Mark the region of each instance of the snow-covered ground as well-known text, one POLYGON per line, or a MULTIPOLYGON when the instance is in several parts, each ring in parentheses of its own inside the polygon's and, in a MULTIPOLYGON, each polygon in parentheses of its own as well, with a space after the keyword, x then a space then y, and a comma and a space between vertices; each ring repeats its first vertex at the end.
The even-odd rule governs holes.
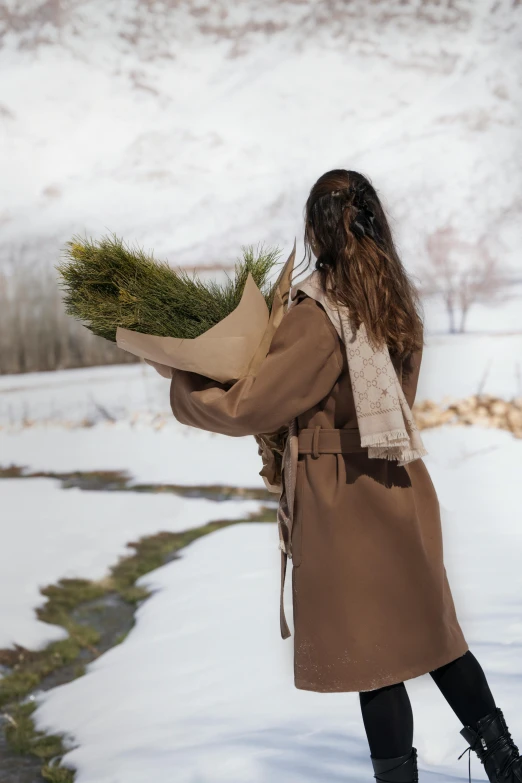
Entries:
MULTIPOLYGON (((137 624, 124 642, 90 665, 86 676, 45 694, 35 715, 40 728, 70 732, 78 745, 65 759, 79 768, 78 783, 143 783, 144 779, 182 783, 260 783, 267 780, 304 783, 370 780, 372 775, 356 694, 314 694, 293 688, 292 642, 280 640, 278 618, 279 559, 274 547, 274 530, 272 525, 238 525, 203 538, 187 548, 182 559, 141 578, 140 582, 157 592, 137 611, 137 624)), ((522 541, 519 496, 522 443, 503 432, 448 427, 426 434, 430 468, 443 508, 447 568, 461 622, 471 648, 485 667, 497 702, 503 708, 515 739, 522 737, 522 571, 520 564, 522 541)), ((460 725, 427 675, 408 683, 415 713, 415 738, 423 780, 444 781, 467 778, 467 760, 456 761, 466 744, 459 734, 460 725)), ((475 758, 473 779, 485 779, 475 758)))
MULTIPOLYGON (((368 759, 356 698, 352 695, 319 695, 297 692, 292 679, 292 643, 280 641, 278 622, 279 559, 275 526, 248 524, 214 533, 190 546, 180 559, 142 578, 155 594, 138 610, 136 626, 125 641, 88 667, 88 675, 47 694, 36 714, 39 726, 71 734, 78 746, 67 759, 79 769, 78 783, 141 783, 144 779, 169 780, 173 774, 179 783, 255 783, 274 776, 283 783, 370 779, 368 759)), ((136 481, 264 486, 259 474, 261 463, 253 437, 229 438, 183 426, 171 416, 168 399, 169 384, 147 366, 133 365, 0 378, 0 465, 25 465, 30 471, 126 470, 136 481)), ((522 731, 516 705, 522 697, 522 571, 519 566, 522 541, 518 486, 522 460, 522 443, 504 431, 447 427, 422 433, 430 455, 426 459, 443 507, 446 563, 463 627, 474 652, 480 657, 515 734, 522 731)), ((38 587, 68 575, 99 579, 124 551, 127 541, 162 530, 180 530, 226 516, 237 518, 258 507, 258 502, 216 502, 161 495, 65 490, 50 479, 0 480, 3 548, 0 552, 1 595, 0 646, 18 642, 34 648, 62 635, 62 631, 35 620, 33 609, 42 602, 38 587)), ((474 334, 458 336, 430 335, 424 356, 417 399, 465 396, 482 389, 507 398, 520 393, 521 334, 474 334)), ((456 721, 427 677, 409 684, 416 713, 416 740, 422 767, 438 780, 466 776, 465 765, 455 763, 462 746, 456 721)))
POLYGON ((35 619, 34 608, 46 602, 38 589, 64 577, 78 577, 88 579, 101 579, 120 556, 132 553, 125 544, 142 536, 155 534, 159 531, 180 531, 204 525, 209 521, 226 518, 243 518, 261 506, 257 501, 215 501, 204 499, 189 499, 173 495, 154 495, 126 492, 83 491, 76 488, 62 489, 59 482, 43 478, 29 479, 5 479, 0 481, 0 493, 2 512, 2 539, 4 543, 0 549, 0 649, 18 643, 33 650, 65 635, 62 629, 35 619))
MULTIPOLYGON (((292 687, 292 641, 281 642, 278 623, 279 558, 275 526, 248 524, 214 533, 188 547, 179 559, 140 580, 155 592, 138 610, 136 626, 124 642, 89 666, 86 676, 46 694, 36 714, 39 727, 70 733, 77 747, 66 759, 79 768, 78 783, 140 783, 145 779, 206 783, 253 783, 274 777, 282 781, 358 781, 372 777, 356 696, 303 693, 292 687)), ((0 379, 0 405, 18 405, 0 433, 0 463, 53 471, 123 469, 140 481, 182 483, 226 483, 241 486, 264 486, 258 474, 261 464, 254 438, 226 438, 182 426, 168 414, 168 383, 148 368, 125 366, 0 379), (81 427, 81 420, 92 411, 92 399, 115 419, 81 427), (25 427, 19 412, 25 410, 36 422, 25 427), (74 426, 59 425, 61 416, 74 426)), ((522 734, 517 706, 522 698, 522 571, 519 566, 522 538, 518 487, 522 458, 522 443, 504 431, 446 427, 422 433, 430 455, 426 459, 443 508, 446 562, 460 618, 469 642, 484 667, 516 737, 522 734)), ((62 633, 35 620, 31 610, 41 602, 37 587, 65 576, 99 577, 125 550, 125 544, 138 535, 190 527, 223 516, 237 517, 258 505, 252 502, 225 503, 129 493, 67 491, 49 479, 0 480, 3 538, 0 573, 15 589, 3 590, 1 645, 14 641, 36 646, 62 633)), ((426 350, 418 398, 473 393, 489 365, 483 389, 507 397, 517 392, 516 375, 520 335, 431 337, 426 350)), ((457 722, 427 676, 409 683, 416 716, 416 740, 425 779, 444 780, 466 776, 465 762, 455 762, 463 746, 457 722)))

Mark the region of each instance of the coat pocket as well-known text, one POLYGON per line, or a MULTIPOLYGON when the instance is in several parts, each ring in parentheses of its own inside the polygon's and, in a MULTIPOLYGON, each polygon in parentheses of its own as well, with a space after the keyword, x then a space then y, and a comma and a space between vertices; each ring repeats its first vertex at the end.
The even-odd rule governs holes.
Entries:
POLYGON ((293 518, 292 535, 292 563, 294 567, 298 567, 301 563, 302 559, 303 519, 303 490, 306 477, 305 467, 306 468, 305 458, 297 461, 296 474, 296 479, 293 518))

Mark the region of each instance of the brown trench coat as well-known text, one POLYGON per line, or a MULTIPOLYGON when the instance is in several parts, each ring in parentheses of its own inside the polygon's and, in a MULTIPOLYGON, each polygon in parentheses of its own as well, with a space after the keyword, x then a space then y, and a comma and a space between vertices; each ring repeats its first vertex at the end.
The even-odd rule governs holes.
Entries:
MULTIPOLYGON (((321 304, 302 292, 275 332, 269 351, 256 376, 243 378, 230 387, 192 372, 174 370, 171 386, 171 408, 179 422, 236 437, 275 431, 297 416, 300 450, 298 458, 292 541, 292 583, 294 626, 294 672, 296 688, 321 692, 367 691, 422 675, 464 654, 469 649, 457 619, 443 561, 442 531, 437 495, 422 458, 402 467, 392 460, 369 458, 361 446, 345 348, 321 304), (329 453, 320 446, 312 452, 311 437, 316 428, 350 430, 343 434, 343 453, 329 453)), ((414 370, 402 384, 410 408, 414 402, 421 360, 420 351, 414 362, 414 370)))

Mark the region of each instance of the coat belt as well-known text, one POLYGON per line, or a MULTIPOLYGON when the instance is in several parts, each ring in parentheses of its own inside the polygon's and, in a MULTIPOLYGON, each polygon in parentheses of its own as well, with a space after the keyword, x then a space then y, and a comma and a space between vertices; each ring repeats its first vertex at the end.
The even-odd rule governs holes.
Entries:
POLYGON ((334 453, 367 452, 367 447, 362 447, 360 444, 361 439, 360 432, 358 427, 341 429, 329 428, 324 428, 318 425, 314 428, 306 428, 299 431, 298 436, 298 453, 313 454, 314 457, 320 453, 334 453))
MULTIPOLYGON (((331 454, 367 452, 367 447, 362 447, 360 443, 361 438, 359 428, 324 428, 318 425, 313 428, 302 428, 298 434, 298 453, 311 454, 313 458, 317 458, 322 452, 331 454)), ((281 633, 283 640, 291 635, 286 619, 284 609, 284 588, 288 558, 288 554, 282 550, 281 555, 280 619, 281 633)))

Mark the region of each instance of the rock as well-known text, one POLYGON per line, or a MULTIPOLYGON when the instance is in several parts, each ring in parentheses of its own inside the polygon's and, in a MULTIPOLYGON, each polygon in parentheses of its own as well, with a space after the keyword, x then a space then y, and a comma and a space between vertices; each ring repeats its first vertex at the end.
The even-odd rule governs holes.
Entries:
POLYGON ((510 431, 517 437, 522 437, 522 397, 507 400, 491 395, 473 395, 459 400, 447 400, 446 404, 438 404, 431 400, 425 400, 414 407, 414 415, 419 429, 426 429, 449 424, 470 426, 471 425, 487 426, 510 431))

